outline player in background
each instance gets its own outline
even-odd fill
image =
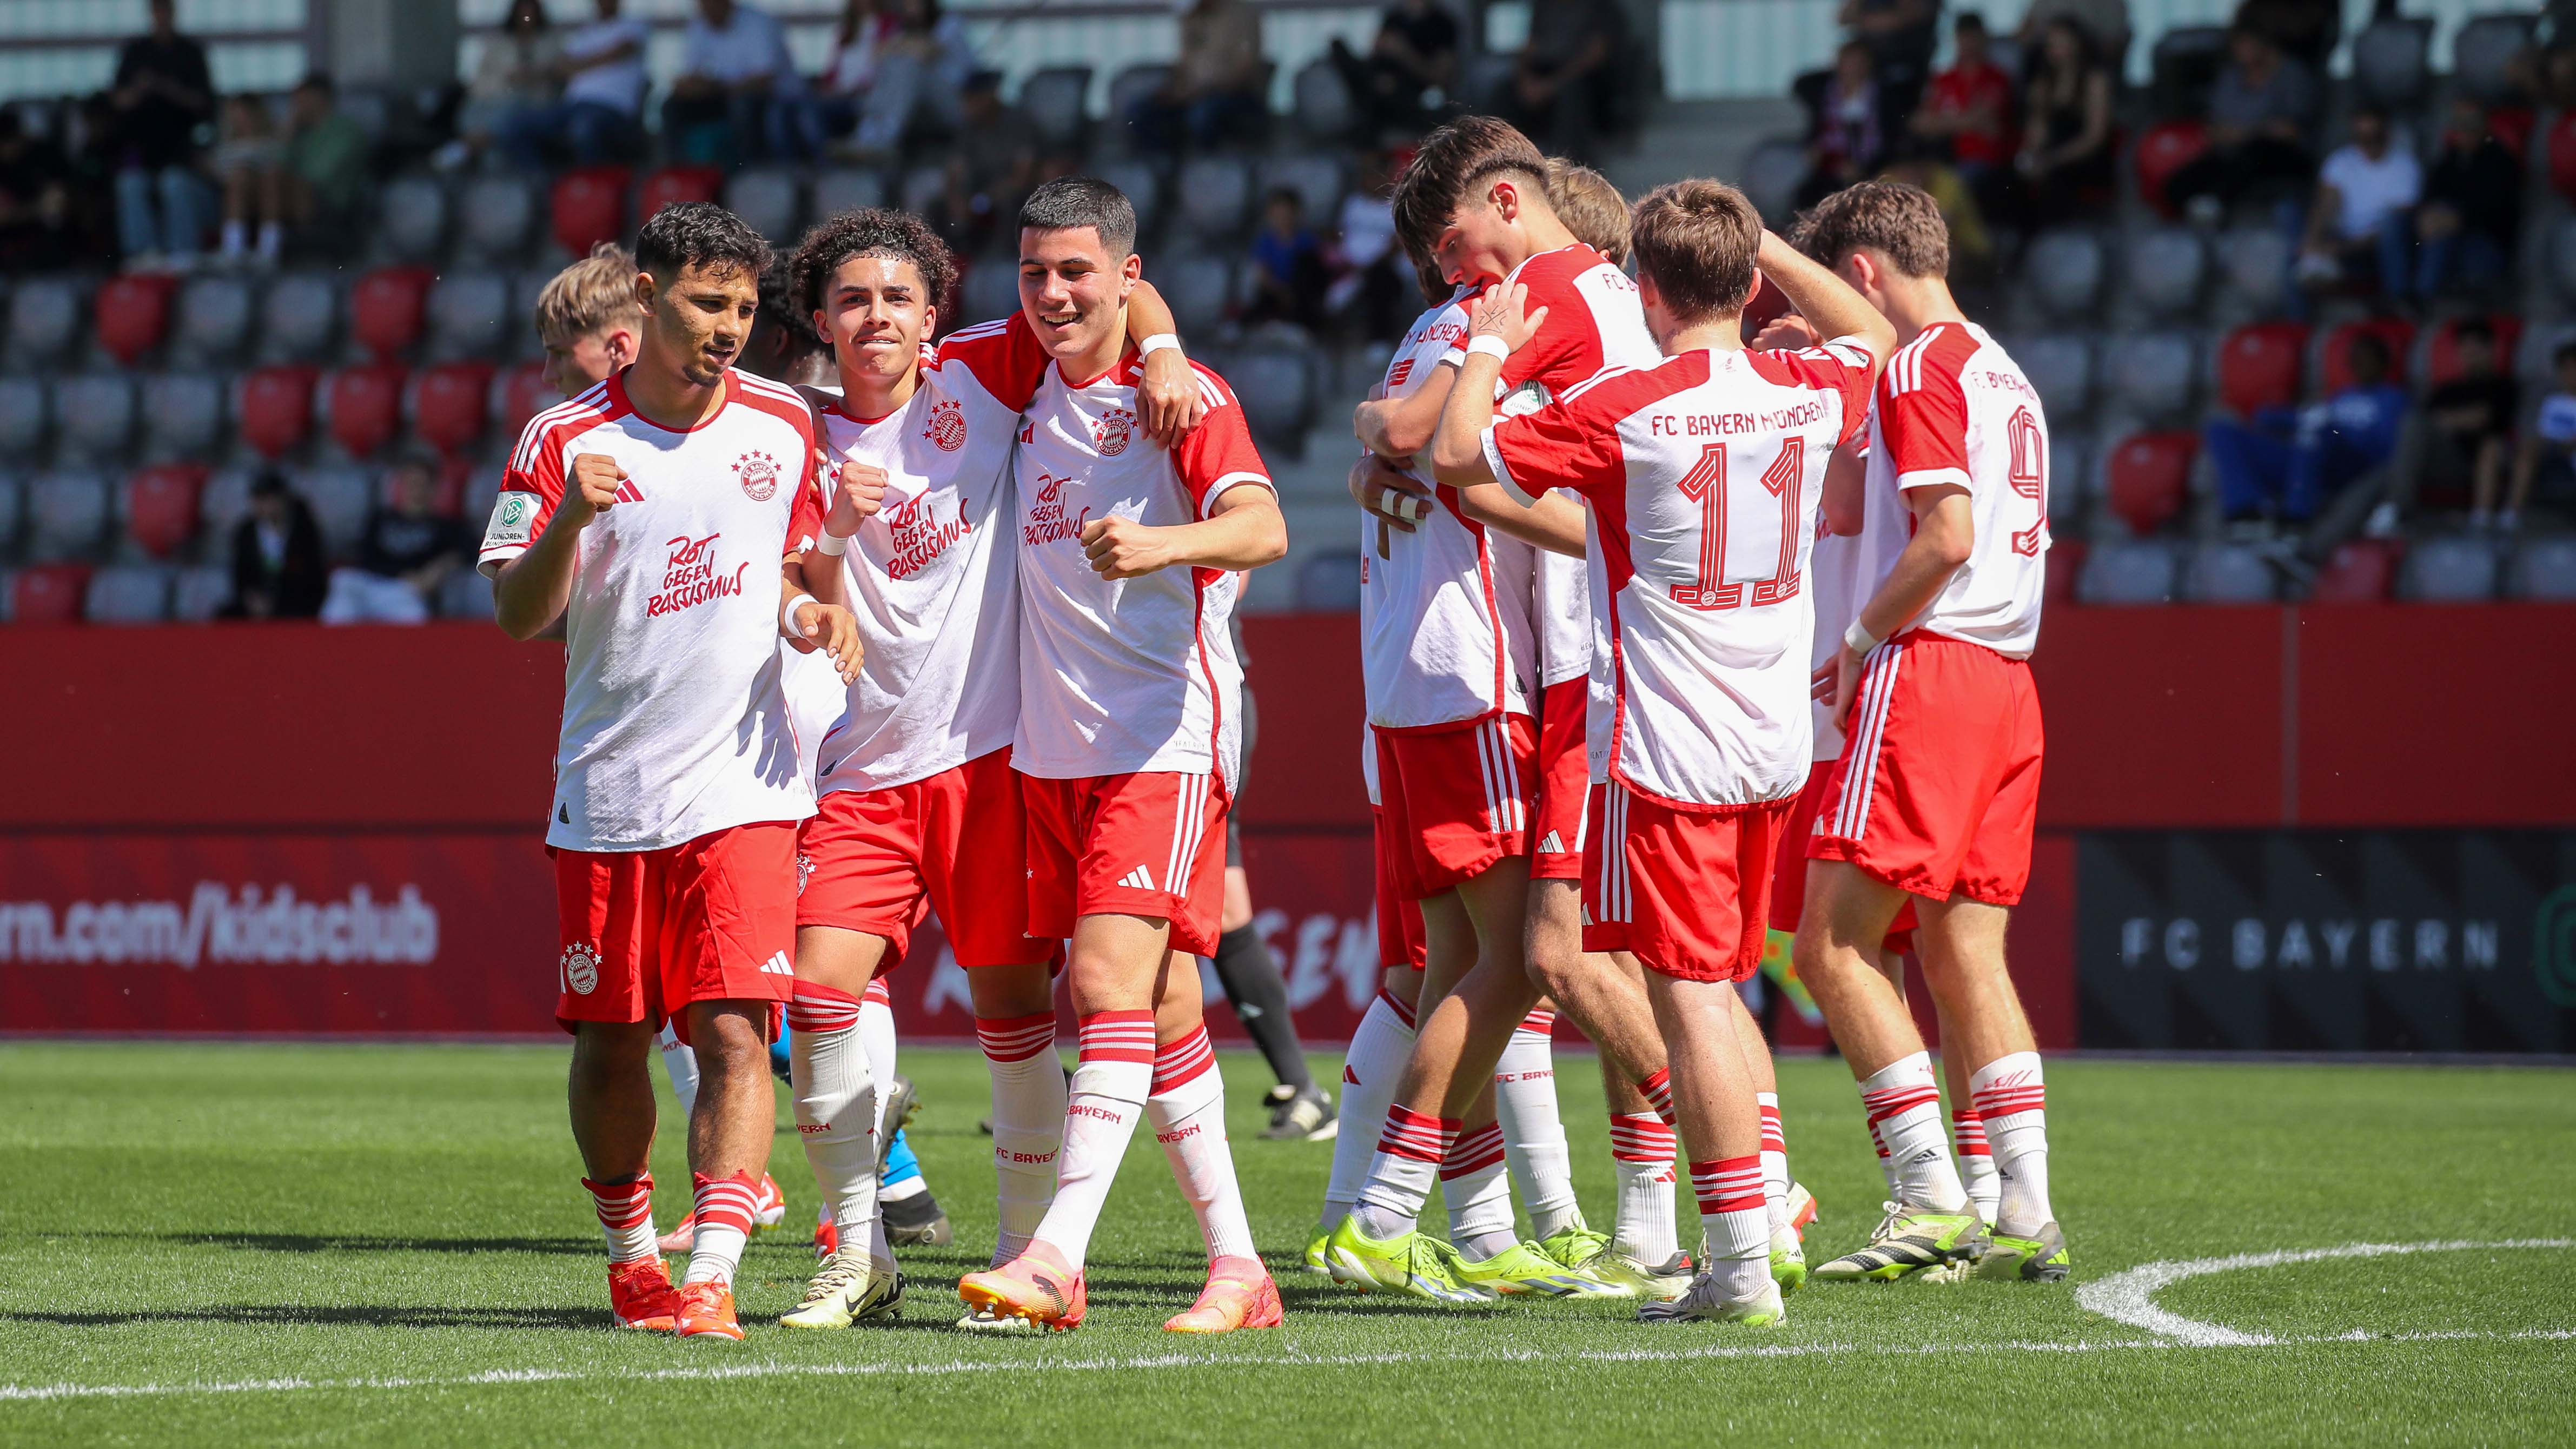
[[[1009,466],[1020,414],[1043,377],[1046,355],[1005,322],[959,330],[934,352],[925,350],[956,277],[954,257],[927,224],[910,214],[868,208],[839,215],[808,231],[792,263],[806,329],[828,340],[836,385],[805,389],[815,409],[829,506],[803,580],[824,602],[852,604],[865,651],[861,670],[820,721],[817,814],[802,832],[793,1078],[800,1131],[827,1201],[835,1205],[836,1250],[785,1325],[832,1328],[896,1313],[903,1293],[883,1224],[873,1220],[876,1148],[856,1122],[854,1103],[868,1081],[895,1082],[891,1014],[876,1032],[862,1019],[925,909],[936,909],[968,981],[993,1084],[1002,1263],[1023,1249],[1050,1197],[1065,1099],[1053,1056],[1052,942],[1027,935],[1024,808],[1009,752],[1019,707],[1017,557]],[[1148,434],[1176,440],[1203,407],[1196,376],[1176,348],[1159,350],[1143,393]],[[1130,315],[1150,336],[1171,331],[1169,310],[1141,284]]]
[[[857,671],[856,630],[847,613],[792,592],[782,564],[821,523],[808,483],[813,445],[810,415],[793,391],[734,371],[770,248],[735,216],[711,204],[678,204],[657,214],[640,233],[634,293],[646,312],[634,364],[529,423],[513,453],[477,563],[495,579],[496,622],[516,639],[535,639],[561,618],[566,632],[566,702],[548,834],[561,905],[559,1020],[574,1034],[570,1115],[610,1251],[612,1308],[619,1324],[740,1340],[730,1283],[752,1223],[775,1114],[765,1045],[792,984],[796,824],[812,813],[780,684],[776,641],[783,633]],[[665,1018],[696,1051],[702,1075],[688,1134],[697,1232],[684,1283],[673,1293],[651,1229],[649,1154],[656,1119],[646,1056]]]
[[[2049,1202],[2042,1067],[2004,961],[2005,926],[2027,880],[2044,735],[2027,661],[2036,643],[2044,584],[2047,434],[2040,398],[2012,359],[1960,311],[1947,285],[1948,230],[1930,197],[1915,187],[1875,181],[1838,192],[1801,220],[1800,247],[1854,285],[1896,328],[1903,344],[1880,381],[1872,412],[1857,580],[1867,596],[1817,687],[1829,687],[1846,740],[1807,847],[1810,862],[1795,960],[1853,1070],[1898,1177],[1887,1217],[1869,1246],[1818,1268],[1820,1279],[1892,1279],[1972,1259],[1974,1277],[2052,1281],[2065,1277],[2070,1256]],[[1871,958],[1910,895],[1924,976],[1944,1014],[1944,1055],[1962,1061],[2000,1182],[1990,1242],[1944,1141],[1934,1071],[1912,1019]]]
[[[1027,805],[1029,932],[1071,942],[1067,976],[1081,1032],[1053,1199],[1025,1252],[959,1283],[971,1327],[1075,1328],[1088,1310],[1083,1261],[1109,1188],[1140,1117],[1150,1117],[1207,1242],[1211,1274],[1195,1306],[1165,1323],[1172,1332],[1218,1332],[1280,1323],[1278,1294],[1253,1245],[1224,1132],[1222,1085],[1199,1013],[1196,967],[1176,968],[1176,953],[1213,950],[1221,912],[1223,823],[1239,771],[1240,675],[1227,626],[1242,572],[1285,554],[1286,526],[1237,402],[1213,372],[1195,369],[1210,412],[1176,448],[1140,437],[1136,388],[1145,356],[1174,338],[1131,343],[1126,309],[1139,272],[1133,206],[1115,187],[1089,177],[1042,184],[1021,207],[1020,312],[1002,330],[1008,346],[1042,348],[1051,365],[1027,408],[1016,459],[1022,619],[1018,726],[1011,747]]]
[[[1593,790],[1586,823],[1583,944],[1639,963],[1671,1062],[1670,1084],[1699,1203],[1705,1259],[1677,1302],[1645,1304],[1640,1318],[1778,1321],[1780,1222],[1768,1199],[1754,1057],[1767,1058],[1736,986],[1760,967],[1774,842],[1809,768],[1806,642],[1813,620],[1802,581],[1815,517],[1810,504],[1832,451],[1863,425],[1870,383],[1895,334],[1855,291],[1763,229],[1753,206],[1733,187],[1701,179],[1661,187],[1638,204],[1634,229],[1642,310],[1668,360],[1653,368],[1608,370],[1548,406],[1495,423],[1490,384],[1511,352],[1543,335],[1544,318],[1514,283],[1489,291],[1475,309],[1468,357],[1431,453],[1438,477],[1490,512],[1517,507],[1559,547],[1579,535],[1585,543],[1597,632],[1587,737]],[[1789,354],[1747,352],[1740,323],[1758,265],[1834,341]],[[1549,493],[1562,487],[1585,499],[1581,515]]]

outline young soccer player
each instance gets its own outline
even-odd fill
[[[740,1340],[730,1282],[752,1222],[774,1117],[765,1044],[792,986],[796,824],[812,813],[779,683],[778,637],[822,647],[854,673],[857,637],[848,613],[791,593],[779,566],[821,522],[808,480],[813,443],[809,413],[795,392],[732,370],[754,310],[768,246],[734,215],[707,203],[663,210],[640,233],[634,293],[645,311],[634,364],[530,422],[513,454],[478,561],[495,579],[496,620],[513,638],[533,639],[561,617],[566,631],[567,697],[548,836],[561,902],[558,1018],[574,1035],[571,1116],[611,1255],[611,1303],[620,1324]],[[655,1117],[645,1053],[666,1018],[696,1050],[702,1076],[689,1130],[697,1231],[685,1282],[673,1293],[652,1235],[648,1162]]]
[[[1670,1091],[1690,1157],[1708,1257],[1678,1301],[1644,1305],[1641,1318],[1775,1321],[1782,1316],[1761,1158],[1763,1135],[1736,986],[1760,964],[1773,841],[1808,768],[1805,641],[1813,622],[1801,582],[1826,458],[1862,425],[1869,385],[1895,334],[1856,293],[1766,231],[1742,193],[1715,181],[1687,181],[1658,189],[1637,206],[1634,232],[1642,310],[1668,360],[1652,368],[1606,371],[1550,406],[1495,423],[1489,384],[1513,351],[1543,334],[1523,289],[1506,284],[1478,303],[1467,360],[1432,453],[1438,476],[1487,509],[1518,506],[1560,543],[1584,537],[1600,638],[1592,672],[1583,946],[1639,962],[1671,1063]],[[1758,265],[1834,342],[1794,353],[1746,352],[1739,323]],[[1547,494],[1561,487],[1585,499],[1583,516]]]
[[[1221,1087],[1202,1025],[1169,1008],[1197,1009],[1195,969],[1174,969],[1175,953],[1213,950],[1221,911],[1223,825],[1238,767],[1240,672],[1226,627],[1243,572],[1285,553],[1285,523],[1237,402],[1213,372],[1195,369],[1210,412],[1176,448],[1142,437],[1135,390],[1145,351],[1128,340],[1127,306],[1139,273],[1133,205],[1100,180],[1066,177],[1035,189],[1020,211],[1021,311],[1001,332],[1008,346],[1040,348],[1051,364],[1026,411],[1015,463],[1022,614],[1019,723],[1011,746],[1027,809],[1029,932],[1071,941],[1067,977],[1080,1023],[1080,1061],[1070,1087],[1055,1195],[1026,1250],[1010,1262],[960,1281],[972,1323],[1074,1328],[1088,1309],[1083,1269],[1090,1236],[1138,1119],[1150,1115],[1201,1224],[1211,1261],[1206,1291],[1168,1330],[1218,1332],[1279,1324],[1278,1294],[1253,1248],[1223,1130]]]
[[[1904,344],[1885,372],[1872,407],[1859,580],[1869,594],[1817,685],[1829,685],[1846,738],[1806,850],[1810,861],[1796,966],[1830,1022],[1897,1173],[1893,1204],[1871,1245],[1817,1269],[1823,1280],[1893,1279],[1971,1259],[1978,1278],[2062,1280],[2070,1257],[2049,1202],[2042,1067],[2004,963],[2005,926],[2027,880],[2042,749],[2041,717],[2027,662],[2037,638],[2049,537],[2046,502],[2047,431],[2040,397],[2011,358],[1960,311],[1947,286],[1947,228],[1930,197],[1912,186],[1873,181],[1833,195],[1801,221],[1800,247],[1843,277],[1894,325]],[[1925,979],[1944,1010],[1944,1053],[1961,1059],[1998,1175],[1999,1203],[1990,1241],[1944,1142],[1934,1072],[1911,1017],[1870,958],[1910,896]]]

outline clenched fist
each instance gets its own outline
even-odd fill
[[[586,453],[575,457],[566,496],[557,513],[571,515],[568,521],[575,528],[583,527],[613,506],[618,488],[630,477],[614,459],[606,454]]]
[[[888,476],[883,468],[853,461],[841,464],[827,515],[826,529],[836,535],[846,537],[855,533],[860,523],[882,511],[888,488]]]
[[[1080,535],[1091,567],[1105,579],[1118,580],[1144,576],[1171,563],[1170,531],[1115,515],[1089,521]]]

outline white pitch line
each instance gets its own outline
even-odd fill
[[[2283,1341],[2262,1333],[2249,1333],[2185,1317],[2157,1306],[2152,1299],[2159,1290],[2189,1278],[2229,1271],[2277,1267],[2304,1262],[2467,1250],[2562,1249],[2576,1247],[2576,1241],[2560,1237],[2493,1241],[2439,1240],[2414,1243],[2357,1243],[2325,1248],[2247,1253],[2214,1258],[2153,1262],[2080,1285],[2075,1293],[2078,1306],[2128,1326],[2145,1329],[2192,1347],[2263,1346]]]
[[[1313,1368],[1577,1361],[1606,1363],[1825,1357],[1858,1355],[1927,1356],[2003,1352],[2076,1354],[2121,1350],[2175,1351],[2195,1346],[2170,1339],[2142,1340],[2113,1339],[1979,1344],[1948,1342],[1912,1345],[1808,1344],[1726,1344],[1664,1350],[1648,1348],[1567,1352],[1514,1350],[1434,1355],[1405,1351],[1357,1354],[1218,1357],[1162,1354],[1090,1359],[924,1363],[748,1363],[599,1372],[541,1369],[497,1369],[464,1376],[425,1378],[268,1379],[187,1383],[0,1385],[0,1403],[325,1391],[393,1391],[575,1382],[696,1382],[770,1378],[941,1377],[995,1373],[1101,1373],[1152,1369]],[[2576,1340],[2576,1329],[2507,1331],[2438,1331],[2380,1335],[2359,1331],[2336,1335],[2264,1339],[2244,1347],[2455,1341]]]

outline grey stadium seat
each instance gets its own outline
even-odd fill
[[[2171,601],[2174,590],[2175,560],[2170,550],[2162,544],[2141,540],[2121,540],[2102,543],[2089,554],[2078,583],[2078,596],[2088,603],[2110,605],[2163,604]]]
[[[2461,92],[2489,103],[2508,100],[2513,89],[2510,71],[2513,60],[2531,41],[2536,16],[2526,13],[2482,15],[2466,20],[2454,35],[2452,45],[2453,84]]]
[[[428,300],[431,356],[440,359],[490,356],[501,350],[507,339],[526,328],[525,315],[512,305],[511,281],[501,273],[484,271],[451,271],[436,281]]]
[[[0,456],[13,461],[22,461],[30,457],[42,443],[51,419],[47,386],[37,377],[0,376]]]
[[[1079,147],[1086,129],[1087,101],[1094,68],[1088,65],[1047,66],[1032,73],[1022,82],[1017,103],[1043,148],[1065,149]]]
[[[2107,378],[2111,397],[2121,407],[2143,418],[2168,419],[2189,411],[2194,402],[2201,345],[2188,334],[2161,332],[2115,338],[2105,344]]]
[[[1785,222],[1793,211],[1796,192],[1806,173],[1808,164],[1804,144],[1794,137],[1774,137],[1758,143],[1748,155],[1744,170],[1744,191],[1763,216],[1776,224]]]
[[[442,583],[438,593],[436,611],[441,618],[490,620],[494,616],[493,583],[474,568],[454,570]]]
[[[2289,261],[2290,243],[2277,229],[2245,228],[2221,235],[2216,249],[2228,291],[2249,308],[2264,315],[2277,311],[2284,299],[2285,274]]]
[[[165,456],[185,458],[200,457],[214,448],[223,432],[226,387],[224,380],[207,371],[175,371],[145,376],[141,386],[141,409],[144,428],[151,450]]]
[[[89,557],[96,551],[108,526],[113,508],[108,482],[93,473],[59,472],[36,477],[28,488],[26,557],[33,562]]]
[[[1259,447],[1265,454],[1275,451],[1295,460],[1304,457],[1306,434],[1314,422],[1316,358],[1309,349],[1286,346],[1254,346],[1230,357],[1224,374],[1244,412]]]
[[[2124,273],[2129,294],[2155,315],[2169,315],[2190,309],[2197,303],[2207,271],[2207,251],[2201,235],[2188,227],[2164,227],[2132,237],[2125,250]]]
[[[2514,597],[2530,600],[2576,601],[2576,538],[2564,536],[2545,536],[2528,540],[2517,552],[2511,572],[2511,587]]]
[[[499,493],[502,474],[498,467],[478,468],[468,476],[461,505],[461,517],[478,536],[488,522]]]
[[[1017,269],[1007,258],[995,257],[975,263],[966,272],[960,295],[960,321],[969,325],[1006,317],[1019,308]]]
[[[1359,608],[1362,589],[1362,561],[1358,553],[1337,548],[1312,552],[1297,568],[1295,602],[1298,610],[1306,612],[1352,612]]]
[[[2499,568],[2495,548],[2484,539],[2455,536],[2426,538],[2410,548],[2400,568],[2399,596],[2429,602],[2482,602],[2492,599],[2497,591]]]
[[[2554,325],[2530,325],[2524,330],[2511,363],[2514,375],[2545,390],[2552,386],[2553,356],[2558,347],[2569,342],[2576,342],[2576,325],[2562,323]]]
[[[173,337],[176,350],[203,360],[220,361],[237,357],[250,334],[256,303],[251,285],[243,279],[224,276],[202,276],[191,279],[180,293]]]
[[[1163,63],[1138,63],[1122,69],[1110,80],[1106,96],[1106,111],[1110,134],[1123,140],[1132,134],[1126,123],[1130,112],[1137,102],[1160,90],[1170,78],[1173,66]]]
[[[178,622],[199,623],[211,621],[229,600],[231,588],[228,569],[221,565],[204,565],[179,569],[173,578],[170,617]]]
[[[945,165],[933,163],[913,167],[904,174],[901,186],[899,203],[904,210],[920,215],[930,214],[940,205],[946,194],[947,172]]]
[[[2032,243],[2024,260],[2024,276],[2045,308],[2060,317],[2080,317],[2090,312],[2100,294],[2106,264],[2101,239],[2087,231],[2070,229],[2045,232]]]
[[[465,251],[488,260],[515,257],[527,247],[542,207],[532,181],[512,175],[489,175],[478,177],[467,185],[461,199],[461,232]]]
[[[210,539],[227,539],[232,529],[249,513],[249,494],[254,475],[250,469],[228,468],[216,471],[208,479],[200,494],[201,536]]]
[[[1304,223],[1320,230],[1334,225],[1345,186],[1344,172],[1339,159],[1328,155],[1310,154],[1266,158],[1258,165],[1256,207],[1264,204],[1271,191],[1284,188],[1299,194]]]
[[[449,198],[445,186],[435,177],[409,174],[389,182],[379,193],[377,235],[393,255],[405,261],[429,261],[439,253],[445,240],[449,215]]]
[[[2049,415],[2071,419],[2089,409],[2093,384],[2093,346],[2087,338],[2059,335],[2031,339],[2009,349],[2039,393]]]
[[[1364,343],[1343,347],[1337,366],[1331,396],[1354,405],[1368,396],[1371,389],[1382,383],[1395,351],[1395,344],[1383,342]]]
[[[85,602],[85,618],[96,624],[149,624],[162,622],[168,615],[172,590],[169,570],[155,566],[139,565],[103,568],[91,576]]]
[[[1097,174],[1127,196],[1136,211],[1140,236],[1151,236],[1161,216],[1163,196],[1162,174],[1150,163],[1139,160],[1113,161],[1101,167]]]
[[[1206,254],[1185,254],[1157,268],[1153,279],[1168,303],[1185,338],[1208,338],[1224,321],[1234,299],[1234,273],[1232,263],[1224,257]]]
[[[24,517],[26,504],[26,486],[23,480],[10,474],[0,473],[0,558],[10,557]]]
[[[58,277],[31,277],[18,282],[8,296],[8,343],[13,361],[39,361],[57,357],[66,351],[82,327],[82,289],[70,279]]]
[[[324,542],[326,554],[336,561],[354,553],[375,498],[375,474],[355,467],[323,467],[304,471],[294,476],[293,485],[311,507]]]
[[[262,353],[272,358],[308,362],[320,357],[336,336],[341,302],[341,290],[329,276],[307,273],[282,275],[269,288],[262,302]]]
[[[1343,141],[1350,134],[1358,115],[1346,82],[1338,67],[1327,57],[1321,57],[1301,68],[1292,81],[1292,108],[1298,129],[1310,140],[1328,143]]]
[[[2423,98],[2429,73],[2428,59],[2433,21],[2422,18],[2391,18],[2374,21],[2353,38],[2350,55],[2353,82],[2361,100],[2392,108],[2410,107]]]
[[[2561,298],[2576,299],[2576,217],[2561,217],[2552,225],[2549,233],[2546,265],[2548,279]]]
[[[1180,221],[1195,235],[1211,241],[1231,239],[1244,228],[1253,199],[1251,171],[1239,157],[1223,155],[1204,155],[1192,158],[1181,170],[1177,179]]]
[[[799,179],[793,172],[766,168],[741,172],[727,181],[723,193],[723,204],[770,241],[783,247],[796,241],[800,216]]]
[[[813,182],[812,211],[818,220],[855,210],[884,205],[887,187],[883,175],[873,169],[843,168],[820,173]]]
[[[2234,542],[2214,541],[2201,544],[2189,557],[2184,583],[2185,596],[2197,603],[2269,603],[2277,598],[2278,586],[2272,566],[2252,548]]]
[[[2049,431],[2050,447],[2047,478],[2048,508],[2054,537],[2067,537],[2086,511],[2092,489],[2091,467],[2095,446],[2094,439],[2078,427],[2059,427],[2052,421]]]
[[[124,452],[133,440],[136,420],[135,384],[132,375],[120,372],[80,374],[61,379],[54,388],[57,435],[62,445],[86,457],[101,457]]]

